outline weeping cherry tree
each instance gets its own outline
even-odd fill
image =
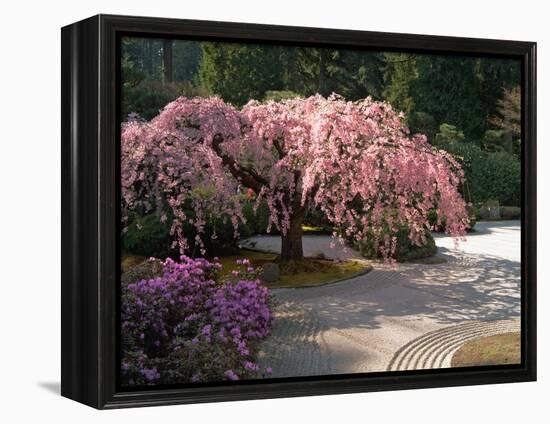
[[[267,203],[270,213],[267,231],[274,227],[280,231],[282,240],[281,261],[298,260],[303,257],[302,238],[302,220],[308,208],[318,208],[338,230],[333,236],[341,241],[346,237],[362,239],[368,236],[377,238],[380,252],[386,258],[391,258],[396,248],[396,234],[399,228],[408,227],[411,243],[418,245],[425,244],[429,210],[436,208],[439,217],[445,217],[446,232],[458,238],[463,235],[468,224],[466,205],[458,190],[464,175],[458,163],[448,154],[431,146],[423,135],[411,135],[403,123],[403,115],[395,112],[389,104],[368,99],[352,102],[335,95],[326,98],[317,95],[308,98],[265,102],[251,101],[240,110],[218,98],[179,98],[169,104],[150,122],[132,118],[122,125],[122,199],[124,212],[158,213],[163,221],[167,220],[166,209],[172,212],[171,234],[182,253],[189,249],[190,243],[184,231],[184,222],[195,226],[195,242],[205,254],[202,238],[209,217],[223,217],[230,220],[237,239],[239,223],[246,222],[242,211],[243,193],[246,189],[255,193],[256,205],[263,201]]]

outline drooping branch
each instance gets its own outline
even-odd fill
[[[242,183],[245,187],[250,188],[258,195],[263,187],[268,186],[269,182],[252,169],[239,164],[230,156],[222,152],[221,145],[223,141],[223,137],[219,134],[214,137],[212,144],[212,148],[217,155],[221,158],[223,163],[234,177]]]

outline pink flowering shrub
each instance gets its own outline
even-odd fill
[[[221,264],[203,259],[191,259],[182,255],[180,263],[169,259],[164,262],[163,276],[122,285],[122,328],[123,350],[121,372],[123,383],[127,385],[166,384],[229,380],[258,377],[267,373],[254,362],[255,350],[258,342],[269,334],[272,322],[268,289],[259,282],[256,270],[245,263],[242,270],[234,272],[231,277],[222,281],[219,276]]]
[[[376,244],[384,258],[393,257],[398,229],[406,227],[412,244],[420,245],[425,242],[425,232],[429,225],[428,214],[432,209],[445,218],[445,231],[458,238],[463,235],[468,224],[466,205],[458,190],[464,173],[452,156],[431,146],[422,134],[411,135],[403,123],[403,115],[394,111],[388,103],[368,99],[352,102],[335,95],[326,98],[318,95],[303,99],[291,99],[261,103],[252,100],[240,110],[218,98],[179,98],[168,104],[158,116],[147,122],[132,120],[122,124],[122,194],[124,211],[156,212],[165,220],[167,207],[172,212],[171,233],[183,254],[189,247],[183,224],[192,224],[195,228],[195,239],[204,254],[202,239],[209,216],[218,216],[231,223],[237,238],[239,223],[245,221],[241,203],[253,195],[258,203],[266,201],[270,212],[267,229],[277,228],[282,236],[282,260],[302,258],[301,223],[306,211],[316,208],[336,227],[344,230],[334,237],[362,240],[370,233],[382,241]],[[194,211],[193,218],[184,212],[189,208]]]

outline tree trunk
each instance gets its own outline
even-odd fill
[[[172,40],[166,39],[163,44],[163,63],[164,77],[164,81],[169,83],[173,81],[173,61],[172,44]]]
[[[302,227],[303,213],[299,212],[291,215],[290,226],[285,235],[282,235],[281,256],[281,262],[285,262],[293,260],[301,260],[303,257],[302,234]]]
[[[328,95],[327,91],[326,70],[326,65],[328,52],[326,49],[320,48],[319,65],[319,72],[318,91],[321,95],[326,96]]]

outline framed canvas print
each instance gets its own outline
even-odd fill
[[[99,15],[62,28],[62,395],[97,408],[107,408],[527,381],[536,379],[536,114],[535,43],[183,20]]]

